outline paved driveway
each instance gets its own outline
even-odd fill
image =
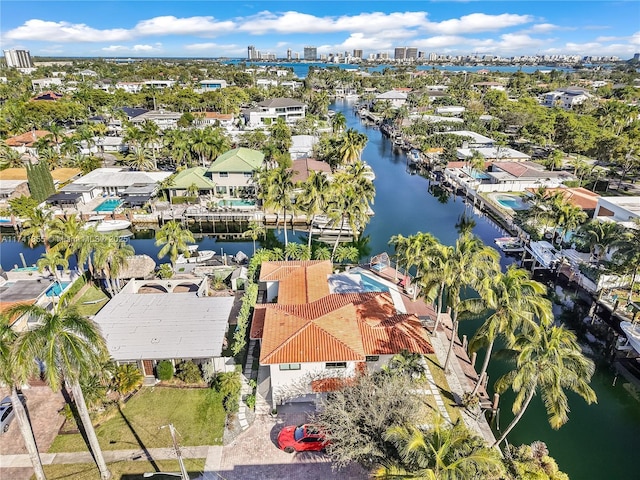
[[[27,410],[32,426],[39,452],[47,452],[56,436],[64,418],[57,413],[64,405],[63,397],[59,392],[55,393],[47,386],[35,386],[23,391],[27,401]],[[15,418],[6,433],[0,435],[0,455],[23,454],[27,453],[21,433]],[[34,471],[30,468],[18,468],[12,469],[0,468],[0,479],[9,478],[16,480],[24,478],[29,479]],[[0,391],[0,400],[8,395],[9,389],[2,387]]]
[[[223,447],[219,474],[227,480],[286,480],[293,479],[316,480],[329,480],[333,479],[350,480],[363,480],[368,478],[367,474],[356,465],[334,472],[330,459],[320,452],[304,452],[288,454],[278,449],[275,443],[279,432],[283,426],[304,423],[307,418],[307,414],[297,409],[280,408],[281,412],[275,419],[269,416],[258,416],[250,428],[230,444]]]

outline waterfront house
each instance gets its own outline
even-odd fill
[[[135,364],[146,377],[153,383],[157,363],[163,360],[169,360],[175,365],[184,360],[191,360],[198,364],[213,361],[219,371],[225,370],[226,359],[222,358],[222,350],[234,300],[233,296],[208,296],[208,279],[132,280],[103,307],[94,318],[104,336],[109,354],[117,364]]]
[[[469,148],[473,145],[468,144],[467,148],[456,148],[457,158],[463,161],[465,161],[474,156],[474,152],[481,154],[486,161],[499,162],[522,162],[530,160],[531,157],[529,155],[508,147],[497,147],[487,144],[477,143],[482,141],[481,136],[479,136],[471,139],[470,144],[480,145],[474,148]],[[454,135],[457,132],[446,132]]]
[[[193,188],[197,189],[197,196],[214,196],[216,185],[207,174],[207,168],[199,166],[185,169],[178,172],[173,179],[171,186],[168,189],[170,199],[177,196],[188,196]]]
[[[292,124],[305,117],[306,113],[306,104],[294,99],[288,98],[275,98],[267,100],[258,103],[256,107],[243,110],[242,113],[245,123],[248,127],[253,128],[269,125],[276,121],[278,118],[282,118],[287,124]]]
[[[388,102],[392,107],[397,108],[401,107],[406,104],[408,96],[406,92],[394,90],[391,90],[386,92],[376,95],[375,99],[375,103],[383,103]]]
[[[286,401],[311,401],[319,394],[336,387],[342,381],[365,369],[380,369],[396,354],[404,350],[422,354],[434,353],[428,334],[416,315],[403,313],[404,307],[399,307],[390,291],[365,291],[362,273],[333,274],[332,262],[326,261],[276,261],[262,263],[260,277],[260,289],[263,293],[263,302],[256,305],[250,334],[251,338],[260,341],[260,365],[269,368],[272,405]]]
[[[313,171],[321,173],[330,178],[332,173],[330,166],[326,162],[320,161],[310,158],[300,158],[292,162],[291,172],[293,172],[292,181],[295,184],[305,182]]]
[[[459,131],[435,132],[435,134],[443,134],[454,135],[464,137],[464,141],[463,148],[488,148],[493,147],[494,143],[493,139],[477,133],[472,131],[466,131],[462,130]]]
[[[530,162],[502,162],[494,162],[486,173],[489,182],[485,182],[477,189],[481,191],[523,191],[529,188],[537,188],[541,186],[553,188],[557,188],[567,181],[575,180],[575,178],[571,173],[564,171],[549,171],[537,164]]]
[[[610,221],[614,221],[628,227],[632,226],[634,219],[640,219],[640,196],[629,197],[621,196],[619,197],[599,197],[593,218]]]
[[[109,168],[99,168],[90,172],[74,181],[70,184],[62,188],[61,192],[82,192],[83,199],[86,203],[93,198],[100,196],[114,195],[121,196],[125,196],[129,195],[132,189],[138,189],[144,186],[148,186],[154,194],[158,183],[171,175],[171,173],[162,171],[153,172],[131,171],[126,168],[118,167],[111,167]]]
[[[248,196],[252,197],[255,193],[254,176],[255,172],[262,168],[264,164],[264,154],[260,151],[242,147],[230,150],[229,151],[217,157],[207,170],[207,174],[216,185],[216,195],[226,198],[234,198]]]

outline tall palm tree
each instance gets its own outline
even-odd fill
[[[34,470],[36,480],[42,480],[46,479],[30,422],[18,393],[18,388],[26,384],[31,376],[37,373],[37,365],[33,358],[19,358],[16,349],[18,335],[16,331],[10,327],[9,322],[10,317],[6,315],[0,315],[0,382],[10,388],[10,396],[16,420],[21,433]]]
[[[347,164],[355,162],[361,159],[361,155],[366,145],[368,139],[366,135],[361,133],[354,129],[349,129],[343,134],[339,151],[342,163],[346,163]]]
[[[37,207],[31,211],[24,223],[24,227],[20,234],[21,239],[28,239],[28,245],[32,248],[37,244],[41,242],[43,243],[47,252],[50,250],[49,237],[49,233],[53,220],[52,213],[48,210],[44,210]]]
[[[567,234],[574,231],[587,220],[587,214],[579,207],[565,202],[557,208],[556,224],[561,230],[561,238],[563,242]]]
[[[163,258],[168,254],[173,267],[175,268],[175,263],[179,254],[188,254],[188,243],[196,243],[192,232],[186,228],[180,223],[176,221],[171,221],[163,225],[156,235],[156,246],[163,245],[158,254],[158,258]]]
[[[551,326],[542,324],[533,329],[524,331],[509,343],[511,357],[516,367],[500,378],[495,386],[497,392],[502,393],[510,386],[516,395],[512,409],[515,417],[494,444],[498,445],[502,442],[521,419],[535,394],[539,389],[552,428],[557,429],[568,421],[569,406],[565,388],[579,395],[589,404],[597,401],[596,395],[589,383],[595,370],[594,362],[584,356],[574,333],[561,326]]]
[[[491,356],[494,343],[498,335],[503,335],[511,342],[519,331],[535,328],[538,322],[547,325],[553,320],[553,316],[550,301],[545,298],[546,288],[543,284],[531,279],[528,272],[523,269],[510,266],[504,274],[499,272],[495,275],[485,278],[481,283],[478,290],[488,309],[493,312],[484,322],[474,335],[469,345],[470,351],[477,351],[482,345],[487,347],[483,364],[479,374],[479,378],[472,393],[476,394],[486,373]]]
[[[63,269],[68,268],[69,264],[68,259],[64,258],[60,252],[55,252],[51,251],[49,252],[45,252],[37,262],[36,264],[40,272],[47,269],[53,277],[56,283],[59,284],[60,280],[58,276],[58,267],[62,265]],[[55,308],[55,294],[52,299]]]
[[[157,169],[156,162],[155,158],[151,158],[148,150],[146,146],[140,145],[142,146],[137,147],[133,154],[132,158],[128,159],[127,164],[137,171],[149,171]]]
[[[308,247],[311,248],[312,232],[314,221],[317,215],[326,212],[328,206],[333,192],[332,184],[328,179],[324,173],[313,171],[304,183],[302,192],[300,198],[302,198],[302,209],[309,220],[309,226]]]
[[[448,369],[457,333],[459,314],[465,311],[467,315],[476,315],[483,310],[482,299],[475,297],[468,297],[467,288],[477,288],[484,278],[494,275],[499,271],[499,253],[494,249],[487,246],[477,237],[469,235],[461,235],[454,246],[440,247],[435,247],[432,254],[434,258],[431,262],[436,267],[427,269],[424,275],[423,285],[427,294],[440,288],[440,292],[446,289],[446,305],[451,308],[452,326],[452,335],[444,368]]]
[[[192,133],[191,148],[193,152],[199,156],[202,166],[206,166],[207,161],[211,161],[214,156],[213,149],[211,145],[212,135],[212,130],[209,128],[198,130],[193,130]]]
[[[614,261],[622,266],[623,271],[631,275],[631,279],[627,302],[631,301],[637,276],[640,269],[640,219],[634,219],[634,225],[630,228],[626,228],[624,232],[614,244],[616,251],[614,255]]]
[[[86,224],[78,216],[74,215],[65,219],[57,218],[53,220],[49,233],[49,237],[55,243],[50,250],[54,252],[61,252],[67,260],[71,255],[76,254],[76,260],[78,260],[77,254],[81,239],[88,231],[84,228]]]
[[[287,224],[286,217],[287,211],[293,209],[292,197],[294,188],[292,180],[293,172],[284,166],[281,166],[274,169],[264,172],[259,182],[260,186],[259,192],[259,196],[262,200],[265,208],[276,210],[276,212],[282,211],[283,216],[285,247],[288,243]]]
[[[93,260],[96,267],[102,270],[106,281],[108,290],[112,297],[117,293],[119,284],[118,277],[121,270],[126,267],[129,259],[135,252],[133,247],[123,242],[116,232],[112,234],[106,234],[99,237],[100,241],[95,244],[94,249]]]
[[[597,255],[599,257],[607,253],[610,247],[620,239],[624,229],[616,222],[602,221],[595,219],[582,225],[580,229],[579,233],[586,241],[589,246],[591,256]]]
[[[332,130],[334,134],[338,134],[342,132],[346,127],[346,118],[342,112],[337,112],[333,117],[331,122]]]
[[[243,236],[246,237],[251,238],[253,242],[253,252],[255,256],[256,250],[256,242],[259,238],[263,237],[266,233],[266,229],[262,224],[255,221],[253,221],[248,224],[248,228],[244,233],[243,231]]]
[[[162,138],[158,124],[151,120],[145,120],[141,126],[141,140],[143,146],[151,150],[152,158],[152,169],[157,171],[157,164],[156,153],[157,145],[161,138]]]
[[[93,455],[103,480],[107,480],[112,476],[106,465],[84,398],[80,384],[80,380],[95,373],[107,354],[105,342],[96,324],[73,309],[50,312],[37,305],[22,305],[12,309],[11,312],[20,315],[26,315],[37,321],[37,326],[24,334],[18,345],[18,352],[25,358],[29,356],[40,359],[45,366],[44,376],[51,389],[58,391],[62,380],[69,386]]]
[[[373,478],[390,479],[394,478],[447,480],[476,478],[491,479],[503,478],[504,468],[499,452],[495,449],[488,448],[481,438],[471,433],[461,421],[451,425],[439,415],[434,415],[429,431],[410,425],[390,428],[385,436],[386,440],[394,444],[400,456],[400,464],[389,468],[380,468]]]
[[[3,143],[1,148],[0,146],[0,170],[8,168],[20,168],[24,166],[23,156],[16,150],[10,147]]]
[[[428,233],[418,232],[416,234],[408,237],[404,237],[400,235],[393,236],[389,243],[395,246],[397,262],[403,265],[407,273],[411,268],[416,267],[416,273],[415,277],[418,279],[422,277],[422,273],[428,266],[428,257],[434,247],[438,242],[434,236]],[[414,288],[414,299],[417,297],[418,289]]]

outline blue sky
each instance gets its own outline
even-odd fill
[[[258,50],[284,57],[288,48],[301,54],[305,45],[317,46],[319,54],[363,49],[365,55],[381,52],[392,53],[395,46],[417,47],[420,51],[454,55],[480,53],[506,56],[544,54],[614,55],[625,59],[640,51],[640,1],[601,2],[597,1],[434,1],[345,1],[301,0],[294,2],[227,0],[198,2],[161,0],[114,1],[104,0],[60,1],[1,0],[0,5],[0,40],[3,49],[22,48],[30,50],[33,55],[98,56],[115,56],[246,57],[247,45],[254,45]]]

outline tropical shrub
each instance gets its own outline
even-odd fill
[[[172,379],[174,375],[174,367],[172,363],[168,360],[163,360],[157,364],[156,369],[156,373],[159,380],[163,381],[167,381]]]
[[[239,407],[239,398],[242,385],[238,372],[228,372],[217,374],[211,387],[223,395],[223,405],[225,412],[230,413],[237,411]]]
[[[113,388],[122,396],[124,396],[134,391],[141,386],[144,377],[138,367],[134,364],[124,364],[117,367],[113,376],[112,381]]]
[[[255,394],[248,394],[245,400],[246,405],[252,410],[255,408],[256,401],[256,397]]]
[[[186,383],[199,383],[202,381],[202,377],[200,369],[194,362],[190,361],[184,361],[177,366],[177,370],[176,377]]]

